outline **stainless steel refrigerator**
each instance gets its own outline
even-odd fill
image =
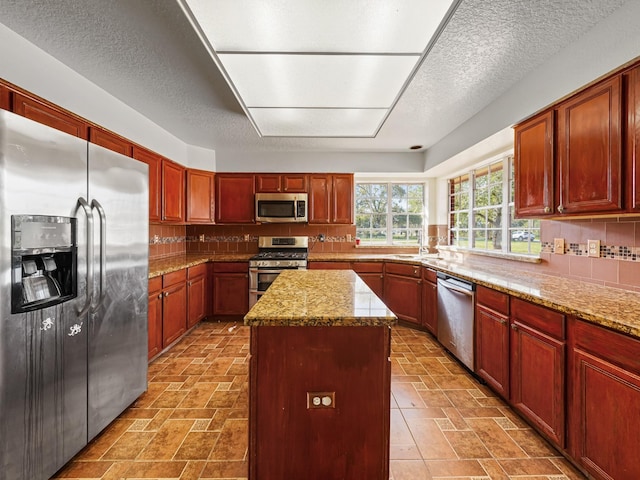
[[[47,480],[139,396],[147,387],[148,226],[148,167],[140,162],[5,111],[0,111],[0,480]]]

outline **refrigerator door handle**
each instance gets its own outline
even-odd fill
[[[93,199],[91,205],[92,209],[95,208],[98,212],[100,223],[100,271],[99,294],[98,300],[94,308],[94,310],[100,307],[104,299],[106,283],[106,215],[104,210],[100,203],[95,199]]]
[[[93,216],[91,208],[84,198],[80,197],[77,202],[77,203],[84,211],[87,218],[86,232],[87,236],[86,257],[87,256],[86,297],[85,304],[78,313],[78,317],[85,315],[91,306],[93,295],[94,274],[93,257]]]

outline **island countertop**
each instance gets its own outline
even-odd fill
[[[355,272],[348,270],[284,270],[276,279],[267,291],[244,318],[245,325],[252,326],[387,326],[396,324],[398,319],[358,276]]]

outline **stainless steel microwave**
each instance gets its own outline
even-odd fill
[[[308,221],[307,213],[308,209],[308,195],[305,193],[295,193],[291,194],[281,193],[258,193],[255,195],[256,217],[257,222],[283,223],[304,222]]]

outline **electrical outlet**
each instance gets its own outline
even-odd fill
[[[250,241],[250,235],[248,234],[244,234],[244,241],[246,242]]]
[[[324,242],[325,240],[325,235],[323,234],[319,234],[318,237],[319,242]]]
[[[588,251],[588,256],[591,257],[600,257],[600,240],[589,240],[587,241]]]
[[[352,236],[351,234],[347,234],[346,237],[347,242],[352,242]]]
[[[205,236],[204,234],[200,234],[199,236],[199,240],[200,242],[204,242],[205,240]]]
[[[335,392],[307,392],[307,409],[320,409],[335,408]]]
[[[563,255],[565,252],[565,243],[563,238],[554,238],[554,253],[557,254]]]

